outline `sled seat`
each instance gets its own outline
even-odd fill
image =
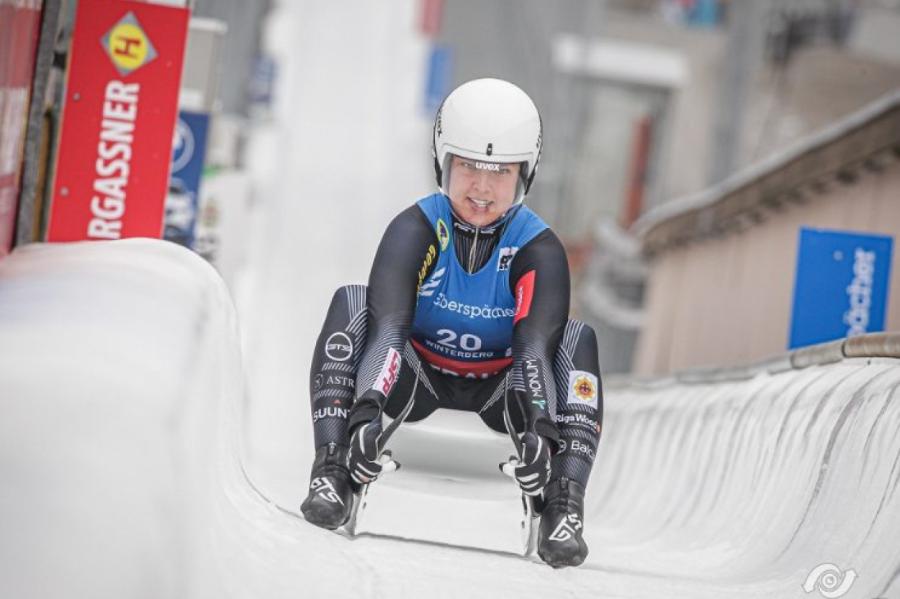
[[[440,408],[419,422],[406,422],[398,428],[388,444],[388,448],[405,469],[426,471],[431,474],[447,476],[453,478],[484,478],[497,479],[500,474],[497,464],[508,459],[515,452],[508,435],[494,431],[487,426],[476,413]]]

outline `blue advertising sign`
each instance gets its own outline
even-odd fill
[[[789,344],[788,349],[884,330],[889,285],[893,238],[888,236],[807,228],[803,227],[800,231]]]
[[[450,91],[452,63],[452,51],[449,46],[441,45],[434,45],[430,53],[425,92],[425,109],[428,116],[433,117],[441,104]]]
[[[165,204],[164,239],[189,247],[193,247],[195,226],[198,212],[200,183],[204,164],[209,123],[209,114],[181,111],[178,116],[173,143],[173,150],[169,188]]]
[[[693,0],[690,4],[687,13],[687,24],[699,27],[712,27],[718,24],[719,18],[719,0]]]
[[[266,55],[256,56],[251,74],[249,89],[249,100],[252,105],[266,108],[271,107],[273,99],[274,88],[277,76],[277,62],[271,57]]]

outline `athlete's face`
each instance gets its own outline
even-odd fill
[[[503,215],[512,205],[515,199],[520,168],[520,163],[489,163],[459,157],[454,155],[450,166],[449,197],[455,213],[470,224],[476,226],[488,225]]]

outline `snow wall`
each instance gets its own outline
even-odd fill
[[[219,485],[213,465],[220,451],[222,411],[239,405],[242,378],[235,319],[225,285],[203,260],[173,244],[145,239],[116,242],[25,246],[0,263],[0,391],[0,470],[4,479],[0,495],[0,597],[178,597],[213,596],[214,569],[209,532],[215,528],[208,501]]]
[[[307,525],[292,514],[299,505],[279,505],[244,472],[240,442],[245,396],[238,329],[228,290],[210,266],[181,247],[151,239],[114,242],[26,246],[0,263],[0,557],[0,596],[7,597],[395,597],[522,597],[544,592],[576,597],[900,597],[900,493],[900,404],[895,396],[900,380],[898,359],[857,357],[872,353],[898,354],[897,338],[875,338],[875,352],[859,343],[833,344],[742,370],[684,374],[675,378],[607,385],[604,430],[584,518],[591,554],[583,567],[556,571],[497,548],[461,547],[442,538],[448,515],[417,499],[403,506],[408,519],[431,523],[435,538],[430,540],[425,524],[408,535],[418,541],[368,535],[352,540]],[[454,500],[455,510],[476,520],[488,500]],[[384,496],[424,498],[433,485],[398,493],[386,476]],[[499,500],[507,513],[516,514],[515,493],[509,493]],[[471,477],[471,485],[510,484]],[[496,438],[473,436],[471,443],[493,443]],[[410,448],[411,477],[419,477]]]

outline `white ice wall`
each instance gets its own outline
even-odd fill
[[[0,597],[19,598],[83,597],[104,598],[221,597],[210,540],[212,492],[221,492],[215,467],[222,409],[237,407],[243,384],[235,317],[226,288],[212,268],[194,254],[174,244],[151,240],[129,240],[116,242],[26,246],[0,263]]]
[[[884,358],[856,358],[833,364],[777,373],[763,372],[748,380],[700,384],[677,383],[671,379],[609,390],[604,432],[589,499],[593,563],[612,569],[637,570],[723,589],[722,596],[759,597],[812,597],[800,588],[809,573],[820,564],[833,564],[842,570],[854,570],[856,578],[845,598],[900,597],[900,555],[895,548],[900,526],[900,424],[900,360]]]
[[[401,534],[424,542],[365,536],[352,541],[304,523],[295,516],[300,498],[281,501],[274,487],[247,471],[241,448],[241,422],[255,406],[245,403],[236,324],[228,293],[215,272],[190,252],[162,241],[130,241],[25,247],[0,263],[0,568],[0,597],[417,597],[429,595],[454,597],[591,596],[640,598],[813,597],[800,587],[814,568],[827,563],[857,576],[844,598],[900,597],[896,540],[900,527],[900,405],[896,401],[900,372],[896,359],[861,359],[761,375],[742,381],[689,384],[672,380],[607,389],[604,431],[588,496],[585,533],[592,552],[582,568],[557,571],[512,555],[516,494],[499,472],[490,480],[487,469],[468,479],[441,467],[437,478],[415,459],[415,439],[402,446],[411,467],[376,483],[370,508],[376,532]],[[458,435],[459,442],[492,444],[491,436]]]

